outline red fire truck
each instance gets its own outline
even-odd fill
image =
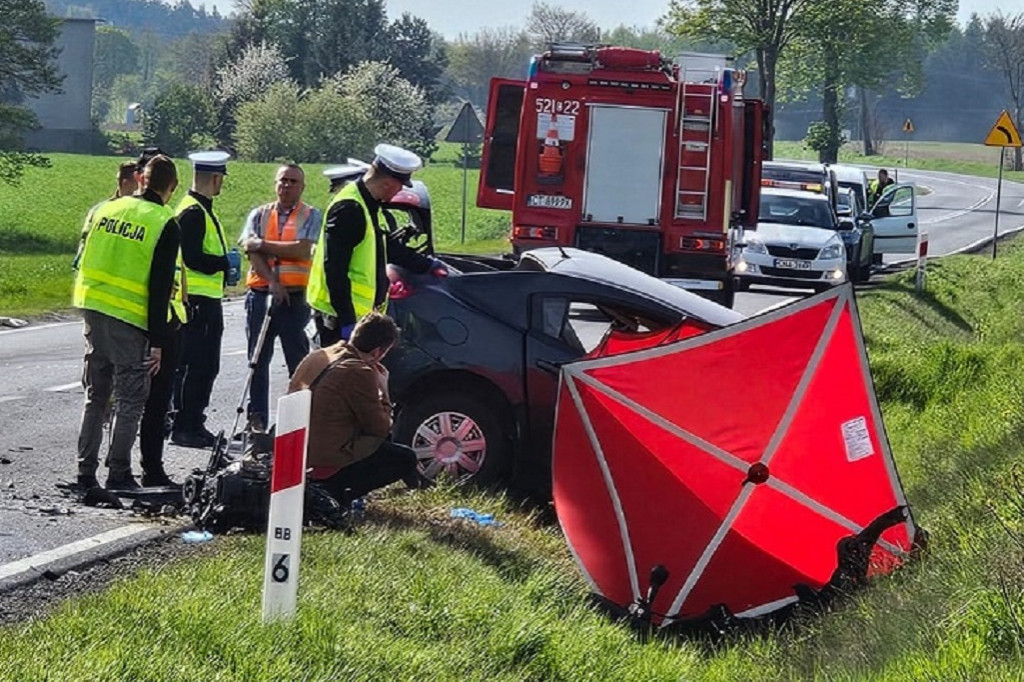
[[[736,230],[756,225],[763,144],[763,102],[742,97],[745,75],[722,56],[684,53],[676,64],[665,59],[656,50],[557,44],[532,60],[526,80],[492,79],[477,205],[512,211],[512,244],[516,253],[542,246],[571,246],[598,252],[729,305],[733,297],[731,258]]]

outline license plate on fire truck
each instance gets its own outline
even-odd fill
[[[567,210],[572,208],[572,198],[560,195],[529,195],[527,201],[528,207],[535,207],[559,209]]]
[[[807,270],[811,269],[811,262],[802,260],[782,259],[775,259],[774,266],[777,268]]]

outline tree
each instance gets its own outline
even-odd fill
[[[105,120],[112,106],[111,90],[117,77],[138,73],[139,67],[140,51],[127,32],[110,26],[99,26],[96,30],[95,38],[92,107],[92,115],[95,120]]]
[[[448,47],[449,61],[447,75],[456,94],[483,108],[487,103],[490,79],[494,77],[524,77],[532,54],[529,38],[523,31],[510,27],[497,28],[485,28],[469,36],[461,35]]]
[[[396,67],[403,78],[424,90],[431,105],[446,100],[449,94],[442,78],[448,63],[447,50],[443,37],[431,31],[426,21],[405,12],[400,18],[391,23],[387,30],[387,38],[384,42],[384,60]]]
[[[535,50],[544,50],[549,43],[568,42],[595,43],[600,40],[600,30],[585,13],[567,10],[560,7],[542,2],[535,2],[527,20],[526,31]]]
[[[145,113],[143,138],[147,144],[158,146],[174,156],[180,156],[191,150],[210,146],[216,141],[217,121],[217,109],[213,98],[207,91],[193,85],[175,84],[157,96],[152,106]]]
[[[777,90],[776,78],[779,61],[785,50],[799,34],[801,14],[813,0],[671,0],[669,11],[663,22],[668,32],[678,35],[732,44],[739,53],[754,51],[758,68],[759,91],[768,108],[765,117],[765,128],[768,132],[767,148],[769,159],[772,154],[774,127],[773,121]]]
[[[276,83],[258,98],[242,103],[237,114],[236,139],[239,155],[257,161],[331,162],[352,156],[368,157],[374,145],[376,132],[374,125],[359,102],[340,94],[335,81],[326,81],[316,90],[306,91],[291,80]]]
[[[985,44],[988,63],[999,72],[1004,80],[1005,90],[1012,104],[1012,115],[1018,131],[1022,130],[1022,107],[1024,107],[1024,14],[1005,16],[1000,11],[985,20]],[[1020,147],[1015,147],[1013,170],[1022,170],[1022,151]]]
[[[58,52],[54,44],[60,32],[60,20],[49,16],[41,0],[0,0],[0,65],[0,181],[17,185],[25,166],[49,166],[46,157],[22,152],[23,133],[38,124],[34,114],[20,105],[24,98],[59,90],[63,77],[58,74],[55,62]]]
[[[345,96],[362,103],[369,118],[375,123],[379,141],[406,147],[426,158],[430,157],[437,147],[434,135],[431,112],[422,89],[415,86],[400,76],[397,68],[382,62],[363,62],[353,67],[337,80],[339,91]]]

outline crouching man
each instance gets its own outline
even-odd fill
[[[348,341],[342,341],[310,353],[298,365],[289,385],[289,393],[306,388],[312,389],[312,399],[307,461],[312,470],[309,476],[344,506],[371,491],[400,480],[411,488],[424,487],[428,482],[418,473],[415,453],[411,448],[390,442],[392,408],[388,393],[388,372],[381,361],[398,339],[399,330],[392,319],[379,313],[369,313],[356,324]]]

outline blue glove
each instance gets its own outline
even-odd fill
[[[354,328],[355,323],[351,323],[346,325],[341,328],[340,333],[342,339],[348,341]]]
[[[229,268],[226,274],[225,282],[226,286],[235,286],[240,282],[241,276],[241,254],[237,249],[233,249],[227,252],[226,256],[229,263]]]

